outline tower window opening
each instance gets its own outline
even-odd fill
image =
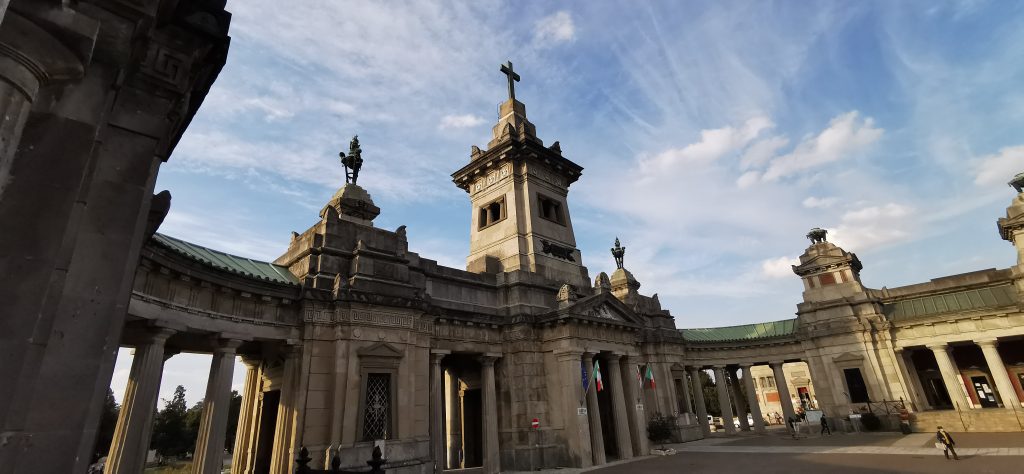
[[[503,197],[502,197],[480,208],[478,218],[478,229],[483,229],[499,221],[503,220],[506,216],[505,201]]]
[[[562,209],[561,203],[557,200],[546,197],[547,196],[538,195],[538,203],[541,217],[547,220],[557,223],[561,225],[565,225],[564,215]]]

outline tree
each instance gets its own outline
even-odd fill
[[[706,371],[702,370],[697,372],[701,380],[705,402],[707,406],[707,411],[709,415],[721,417],[721,409],[717,394],[716,383]]]
[[[175,390],[174,394],[170,400],[164,399],[165,404],[164,409],[159,411],[155,418],[151,443],[151,447],[157,450],[160,455],[171,457],[181,457],[194,446],[194,437],[190,441],[186,431],[186,420],[187,408],[185,398],[185,388],[179,384]]]
[[[187,410],[185,417],[185,436],[190,442],[193,447],[197,441],[201,424],[204,405],[204,400],[200,400]]]
[[[112,390],[108,388],[108,392],[105,399],[95,446],[94,460],[107,455],[110,447],[116,426],[120,408],[116,401]]]
[[[227,429],[225,440],[225,448],[233,452],[235,442],[238,420],[240,413],[242,398],[238,391],[232,390],[228,416]]]

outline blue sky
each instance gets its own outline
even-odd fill
[[[627,247],[626,264],[649,294],[657,292],[680,328],[725,325],[792,318],[803,286],[788,267],[806,247],[805,232],[816,225],[830,230],[830,239],[861,257],[863,282],[870,287],[905,285],[944,275],[1015,264],[1013,247],[999,239],[994,224],[1013,195],[1006,181],[1024,165],[1024,4],[1016,2],[799,2],[540,2],[351,2],[246,0],[229,2],[233,39],[227,65],[171,159],[162,167],[156,189],[170,189],[174,202],[160,232],[244,256],[272,261],[285,249],[292,230],[302,232],[316,221],[319,209],[345,181],[336,155],[358,133],[366,160],[359,180],[383,211],[374,223],[384,229],[407,225],[411,249],[449,266],[463,267],[469,245],[470,209],[467,195],[451,183],[449,174],[469,161],[470,145],[486,146],[506,85],[497,65],[510,58],[522,77],[516,92],[545,143],[560,141],[564,155],[586,168],[568,196],[578,244],[591,276],[615,268],[607,249],[617,235]],[[169,375],[192,358],[177,356],[168,363]],[[123,355],[115,375],[115,390],[128,369]],[[162,395],[172,390],[175,378],[167,375]]]

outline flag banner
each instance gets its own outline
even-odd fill
[[[594,369],[593,380],[596,385],[596,389],[598,392],[603,390],[603,382],[600,370],[599,361],[594,361]]]
[[[650,387],[652,388],[656,388],[654,374],[652,370],[650,364],[649,366],[648,364],[646,373],[646,377],[650,382]]]
[[[584,362],[581,361],[581,365],[582,383],[583,393],[586,394],[588,390],[589,386],[588,379],[588,375],[586,371]]]

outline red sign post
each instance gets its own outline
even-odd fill
[[[531,423],[531,427],[534,429],[538,429],[540,424],[538,418],[533,418]]]

